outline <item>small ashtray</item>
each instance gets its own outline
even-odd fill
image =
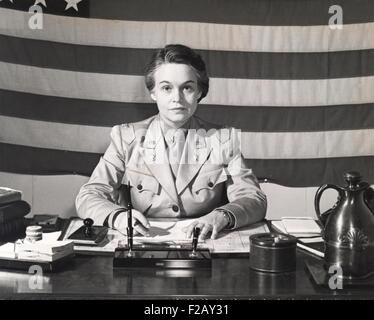
[[[296,238],[292,236],[273,233],[260,233],[250,236],[250,268],[258,271],[267,272],[290,272],[296,270]]]

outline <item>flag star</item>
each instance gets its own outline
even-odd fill
[[[47,7],[46,2],[46,0],[35,0],[35,4],[33,5],[38,5],[40,3],[46,7]]]
[[[67,4],[65,10],[67,10],[71,7],[73,7],[77,12],[78,10],[77,4],[83,0],[65,0],[65,1]]]

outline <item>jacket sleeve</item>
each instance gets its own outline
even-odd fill
[[[266,214],[267,204],[266,196],[261,189],[258,181],[252,169],[246,167],[239,143],[233,149],[233,156],[229,157],[228,164],[226,168],[226,173],[228,177],[226,184],[227,197],[229,202],[220,208],[228,211],[233,215],[235,222],[233,229],[255,223],[264,219]]]
[[[111,142],[105,153],[100,160],[93,172],[88,182],[81,187],[76,199],[76,207],[78,215],[81,219],[89,218],[93,219],[96,225],[102,225],[108,216],[122,207],[118,205],[119,194],[118,189],[120,188],[123,176],[125,172],[127,151],[121,135],[121,126],[114,126],[111,131]]]

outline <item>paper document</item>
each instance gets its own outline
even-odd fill
[[[312,218],[305,217],[285,217],[281,219],[281,223],[283,224],[285,231],[289,234],[291,234],[297,236],[311,236],[316,235],[314,236],[320,235],[321,231],[321,229],[316,220]]]
[[[301,236],[297,236],[297,234],[290,234],[295,236],[298,238],[297,242],[297,246],[302,249],[312,253],[318,256],[323,258],[324,256],[323,239],[320,235],[320,231],[317,235],[314,233],[309,234],[303,233],[301,233]],[[273,228],[278,231],[285,234],[289,234],[286,229],[282,221],[278,220],[274,220],[272,221],[271,221]]]
[[[0,245],[0,258],[12,258],[12,259],[16,258],[15,245],[14,243],[8,242],[9,243],[4,243]]]
[[[189,226],[195,220],[193,219],[189,220],[171,221],[151,220],[150,222],[151,228],[150,226],[149,233],[150,235],[146,237],[138,235],[139,236],[134,236],[134,242],[145,243],[169,243],[180,244],[191,243],[192,239],[187,238],[186,233],[182,230]]]

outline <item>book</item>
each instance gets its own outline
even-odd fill
[[[7,222],[21,218],[25,216],[30,212],[31,208],[29,204],[26,201],[20,200],[16,201],[10,203],[0,204],[0,225],[4,223],[5,222]]]
[[[19,218],[17,219],[1,223],[0,224],[0,241],[9,241],[24,237],[25,235],[26,226],[25,219],[23,218]]]
[[[6,187],[0,187],[0,204],[4,203],[8,203],[20,200],[22,199],[22,193],[21,191]]]
[[[286,232],[296,237],[307,237],[320,236],[321,232],[321,228],[315,219],[308,217],[282,217],[281,222],[283,225]]]
[[[322,258],[324,257],[324,242],[321,236],[321,232],[317,233],[304,233],[301,237],[296,235],[301,233],[292,234],[288,233],[282,221],[278,220],[272,220],[271,223],[271,229],[277,233],[288,234],[297,237],[297,247],[303,250]]]

